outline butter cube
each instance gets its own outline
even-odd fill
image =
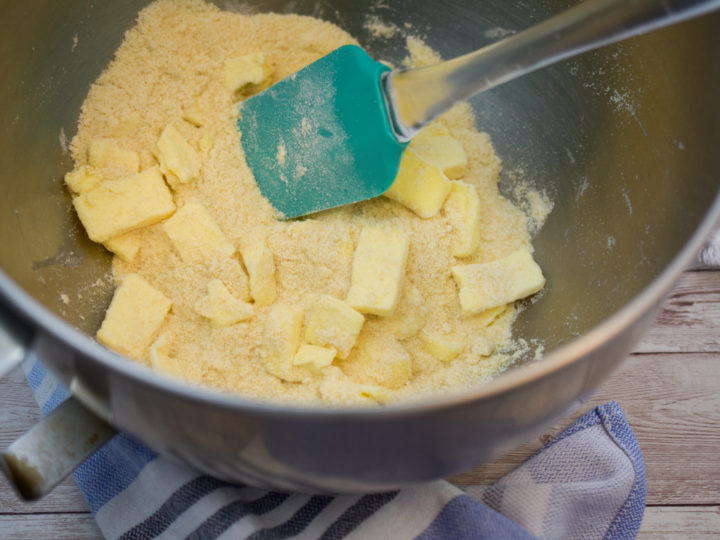
[[[276,297],[275,266],[272,253],[265,245],[264,242],[255,242],[249,244],[242,249],[242,256],[249,275],[250,293],[257,306],[266,306],[271,304],[275,301]]]
[[[241,90],[248,85],[260,85],[271,75],[272,69],[267,60],[267,54],[260,52],[227,59],[224,63],[225,82],[228,89],[232,92],[236,92]]]
[[[139,171],[140,161],[138,154],[133,151],[121,148],[109,140],[103,139],[98,139],[91,142],[88,153],[89,164],[96,169],[112,169],[127,175],[134,174]]]
[[[453,217],[453,233],[452,254],[457,257],[465,257],[473,255],[477,249],[480,241],[480,201],[475,186],[459,181],[453,181],[451,192],[445,206],[448,214]]]
[[[432,356],[441,361],[447,362],[458,356],[466,348],[466,342],[461,339],[447,336],[436,333],[421,333],[420,339],[424,347]]]
[[[345,301],[358,311],[383,316],[390,316],[396,310],[404,277],[409,247],[409,236],[405,231],[383,229],[379,227],[367,226],[361,232],[353,259],[351,285]]]
[[[389,398],[389,391],[385,388],[379,385],[357,383],[348,378],[340,369],[334,366],[329,366],[323,370],[324,376],[318,388],[318,391],[322,399],[328,402],[352,405],[361,404],[359,405],[381,404],[387,402]]]
[[[135,135],[142,122],[142,119],[140,115],[137,111],[133,111],[114,126],[111,131],[113,136],[118,137],[131,137]]]
[[[90,238],[97,242],[103,242],[132,230],[156,223],[164,219],[175,211],[175,205],[171,194],[164,182],[160,171],[156,168],[150,168],[141,173],[117,180],[106,180],[93,189],[79,194],[73,201],[74,207]]]
[[[420,130],[412,139],[409,144],[409,148],[413,151],[423,160],[440,168],[448,178],[456,179],[464,176],[467,163],[467,157],[462,145],[459,141],[451,136],[445,126],[439,123],[434,123]]]
[[[148,349],[148,360],[152,368],[166,375],[182,379],[185,379],[183,367],[176,357],[172,356],[172,341],[173,337],[170,332],[163,332]]]
[[[213,148],[213,140],[211,136],[205,128],[202,133],[198,143],[200,151],[207,156]]]
[[[157,148],[155,154],[160,164],[160,168],[171,186],[174,190],[181,184],[188,183],[199,176],[201,165],[200,157],[196,151],[184,138],[174,126],[168,125],[163,131],[157,142]]]
[[[270,310],[265,320],[263,332],[263,347],[265,355],[265,367],[269,373],[281,379],[292,382],[302,381],[302,376],[298,370],[293,364],[296,352],[300,344],[302,326],[303,312],[300,307],[283,304],[276,304]]]
[[[234,247],[226,238],[205,208],[197,203],[189,202],[164,223],[162,227],[185,263],[192,264],[231,257],[235,251]]]
[[[437,214],[451,190],[451,182],[438,167],[422,160],[412,150],[406,149],[402,157],[398,174],[390,188],[383,195],[398,202],[411,210],[421,217],[428,218]]]
[[[374,383],[390,389],[398,389],[407,383],[412,375],[412,358],[405,348],[396,340],[392,338],[370,339],[362,344],[357,362],[353,369],[362,372],[362,382]]]
[[[135,359],[143,359],[145,351],[162,324],[171,306],[171,301],[137,274],[127,274],[115,292],[102,324],[97,334],[98,341],[120,353]]]
[[[343,359],[347,358],[356,341],[364,322],[364,317],[345,302],[328,295],[321,295],[309,314],[305,334],[306,340],[311,344],[336,348],[338,358]]]
[[[453,266],[451,270],[459,288],[459,295],[462,314],[466,316],[478,314],[490,309],[510,303],[535,293],[544,286],[545,280],[539,267],[527,249],[520,249],[505,257],[488,263]]]
[[[296,366],[311,366],[317,369],[321,369],[331,365],[337,353],[334,348],[307,344],[301,344],[292,362]]]
[[[74,193],[78,194],[86,192],[98,186],[102,180],[100,174],[89,166],[81,166],[81,167],[70,172],[65,175],[65,183]]]
[[[133,231],[111,238],[104,242],[104,246],[110,251],[114,253],[127,262],[132,262],[141,247],[141,242],[140,237],[137,231]]]
[[[501,305],[484,311],[474,316],[475,321],[481,325],[488,326],[492,324],[508,307],[508,305]]]
[[[388,317],[384,320],[386,327],[389,328],[396,339],[405,339],[414,336],[424,327],[427,316],[427,308],[425,300],[415,285],[407,279],[405,281],[398,305],[392,316]]]
[[[205,122],[205,116],[202,112],[197,105],[192,105],[184,108],[182,118],[193,125],[197,127],[202,127]]]
[[[221,281],[217,279],[213,279],[208,283],[207,290],[207,295],[200,299],[194,306],[195,311],[202,316],[210,320],[213,327],[217,328],[229,326],[248,319],[252,317],[254,313],[253,307],[249,304],[235,298],[232,295]]]
[[[495,344],[487,338],[483,336],[477,336],[471,343],[469,347],[469,353],[474,359],[478,359],[478,357],[489,357],[494,353],[495,349]]]

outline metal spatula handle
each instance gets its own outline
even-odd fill
[[[419,129],[458,102],[530,72],[575,55],[655,29],[673,24],[720,8],[720,0],[588,0],[536,26],[469,54],[428,67],[390,73],[383,82],[394,127],[400,140],[409,140]]]

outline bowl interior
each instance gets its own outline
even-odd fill
[[[656,278],[687,242],[717,197],[720,164],[720,118],[719,14],[715,14],[577,57],[473,98],[479,128],[489,133],[504,164],[501,190],[520,205],[529,203],[520,185],[530,186],[549,197],[555,207],[534,239],[537,259],[548,278],[548,287],[516,323],[515,334],[553,349],[588,331],[621,308]],[[94,335],[113,291],[109,275],[110,254],[88,240],[73,213],[62,175],[73,167],[67,151],[87,89],[110,59],[145,1],[103,2],[48,2],[7,1],[0,27],[0,64],[7,80],[0,90],[6,120],[0,130],[0,167],[4,192],[0,200],[0,268],[24,289],[67,322]],[[309,14],[330,20],[352,33],[376,57],[398,64],[406,54],[404,33],[418,35],[446,58],[469,52],[569,7],[564,1],[524,3],[398,0],[393,2],[293,1],[270,1],[217,2],[223,7],[248,12],[260,10]],[[366,25],[373,17],[400,30],[390,37],[373,36]]]

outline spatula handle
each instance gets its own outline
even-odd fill
[[[396,132],[400,140],[408,140],[423,126],[458,102],[518,77],[572,56],[658,28],[670,25],[720,8],[720,0],[588,0],[536,26],[463,56],[428,67],[391,73],[383,80]]]

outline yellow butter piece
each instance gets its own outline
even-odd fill
[[[231,294],[235,297],[247,302],[251,302],[251,297],[249,293],[248,277],[239,260],[234,257],[222,259],[218,261],[213,261],[211,265],[211,272],[214,277],[221,280]]]
[[[103,242],[135,229],[156,223],[164,219],[175,211],[175,204],[158,168],[154,167],[137,174],[116,180],[105,180],[93,189],[79,194],[73,201],[76,211],[90,238],[97,242]]]
[[[199,140],[199,149],[203,154],[208,155],[212,149],[213,145],[212,138],[207,130],[203,130],[203,131]]]
[[[480,357],[488,357],[492,355],[495,350],[495,344],[487,338],[483,336],[476,336],[472,341],[469,346],[469,352],[470,356],[475,358]]]
[[[205,116],[202,112],[197,105],[194,105],[183,108],[183,119],[197,127],[202,127],[205,122]]]
[[[199,176],[201,165],[200,157],[197,152],[174,126],[168,125],[163,131],[157,143],[155,154],[160,164],[160,168],[171,186],[175,189],[181,184],[190,182]]]
[[[217,328],[229,326],[251,318],[254,313],[253,306],[235,298],[232,295],[221,281],[217,279],[212,279],[207,286],[207,294],[196,303],[194,307],[195,311],[202,316],[210,320],[213,327]]]
[[[139,171],[140,161],[138,154],[134,151],[121,148],[111,141],[104,139],[98,139],[91,142],[88,152],[88,159],[91,166],[97,169],[112,169],[126,175],[137,173]]]
[[[66,174],[64,179],[66,184],[74,193],[78,194],[86,192],[98,186],[102,180],[100,174],[89,166],[82,166]]]
[[[364,322],[364,317],[343,301],[328,295],[321,295],[311,310],[308,317],[305,335],[307,342],[311,344],[332,347],[336,349],[338,358],[346,359],[356,342],[358,336]]]
[[[397,308],[393,314],[385,319],[386,327],[389,328],[396,339],[405,339],[414,336],[424,327],[427,316],[427,306],[425,300],[415,285],[410,281],[406,279],[400,297]]]
[[[461,143],[450,135],[446,127],[439,123],[433,123],[419,131],[411,140],[408,147],[418,155],[422,160],[439,167],[448,178],[455,179],[463,177],[467,166],[467,156]]]
[[[248,272],[249,277],[250,293],[256,305],[261,306],[266,306],[272,304],[276,298],[275,266],[272,253],[265,245],[264,242],[254,242],[249,244],[242,249],[242,257]]]
[[[397,306],[404,277],[409,247],[409,236],[405,231],[387,229],[366,225],[361,232],[353,259],[351,285],[346,298],[347,303],[360,312],[386,316],[392,315]]]
[[[141,247],[141,242],[139,234],[137,231],[133,231],[111,238],[104,242],[104,246],[110,251],[117,255],[126,262],[132,262]]]
[[[267,54],[260,52],[227,59],[224,63],[224,70],[226,86],[232,92],[236,92],[241,90],[248,85],[260,85],[271,75],[272,69],[267,60]]]
[[[172,341],[174,337],[170,332],[164,332],[151,344],[148,350],[148,360],[152,368],[159,372],[176,378],[185,379],[184,371],[182,366],[178,359],[172,355]]]
[[[140,115],[137,111],[133,111],[114,126],[111,131],[112,135],[116,137],[131,137],[135,135],[142,122],[142,119]]]
[[[398,389],[407,383],[412,375],[412,358],[405,348],[396,340],[392,338],[384,338],[364,341],[362,345],[357,362],[362,366],[363,382],[377,384],[390,389]]]
[[[416,154],[412,150],[406,149],[402,157],[398,174],[390,188],[383,195],[398,202],[411,210],[421,217],[428,218],[437,214],[451,190],[451,182],[438,167],[424,161]]]
[[[324,376],[319,385],[318,390],[320,397],[327,401],[340,404],[353,405],[360,405],[381,404],[387,402],[389,398],[389,390],[379,385],[357,383],[348,378],[340,369],[334,366],[329,366],[323,370]]]
[[[448,214],[453,214],[453,233],[452,254],[457,257],[467,257],[474,254],[480,244],[480,226],[481,220],[479,196],[474,186],[461,181],[453,181],[451,192],[445,205]]]
[[[296,366],[311,366],[317,369],[321,369],[331,365],[337,353],[335,349],[331,347],[325,347],[307,344],[303,344],[299,346],[292,363]]]
[[[123,279],[115,292],[102,324],[97,334],[97,338],[100,342],[118,352],[136,359],[142,359],[146,349],[161,326],[171,306],[171,301],[138,274],[128,274]]]
[[[490,309],[510,303],[535,293],[545,285],[545,279],[541,270],[527,249],[520,249],[505,257],[488,263],[452,266],[451,272],[459,288],[459,295],[461,310],[464,316],[468,316],[478,314]]]
[[[264,324],[263,339],[263,348],[265,356],[265,367],[269,373],[281,379],[292,382],[298,382],[303,379],[302,372],[292,364],[300,343],[302,326],[303,312],[300,307],[284,304],[275,304],[268,313]]]
[[[475,321],[481,325],[488,326],[494,322],[502,314],[503,314],[508,307],[508,305],[501,305],[484,311],[474,316]]]
[[[191,264],[231,257],[235,251],[234,247],[226,238],[206,209],[200,204],[193,202],[188,202],[161,226],[168,236],[184,262]]]
[[[447,362],[457,357],[464,350],[467,345],[465,341],[461,339],[443,335],[438,333],[421,333],[420,339],[425,349],[434,357],[439,360]]]

